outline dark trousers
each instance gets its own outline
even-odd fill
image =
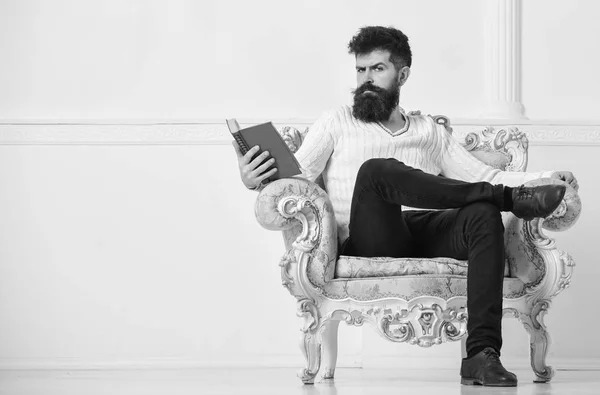
[[[350,234],[341,251],[343,255],[371,257],[446,257],[469,261],[467,280],[468,337],[467,342],[467,352],[479,346],[490,346],[499,351],[502,345],[501,327],[503,278],[505,261],[504,244],[504,228],[500,213],[504,208],[504,187],[485,182],[469,183],[428,174],[408,166],[394,159],[370,159],[363,164],[358,173],[352,200],[349,230]],[[423,209],[450,209],[442,211],[402,211],[401,205]]]

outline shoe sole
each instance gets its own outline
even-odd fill
[[[461,378],[461,384],[464,385],[476,386],[477,385],[481,386],[494,387],[516,387],[518,383],[488,383],[486,384],[482,381],[478,379],[466,378]]]
[[[564,198],[564,197],[566,193],[566,187],[564,187],[561,194],[557,204],[550,210],[549,214],[542,218],[545,218],[549,216],[557,209]],[[523,220],[526,221],[532,221],[532,220],[537,217],[524,217]]]
[[[567,188],[565,187],[564,187],[560,196],[560,198],[556,206],[551,212],[551,213],[558,208],[558,207],[563,200],[566,193]]]

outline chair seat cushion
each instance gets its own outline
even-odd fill
[[[381,257],[371,258],[348,256],[341,255],[336,263],[335,278],[362,278],[403,276],[412,275],[445,275],[466,276],[468,269],[468,262],[445,257],[431,258],[397,258]],[[505,276],[508,277],[508,268],[505,264]]]
[[[325,297],[336,300],[345,299],[360,301],[373,301],[388,298],[397,298],[408,300],[423,296],[438,297],[447,300],[454,297],[467,296],[467,278],[463,276],[445,275],[408,275],[406,276],[362,278],[340,278],[329,281],[323,291]],[[503,298],[508,299],[515,299],[523,296],[526,290],[525,285],[520,279],[505,277],[503,284]]]

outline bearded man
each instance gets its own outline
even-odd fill
[[[467,281],[467,300],[468,318],[467,357],[461,361],[461,382],[466,385],[517,386],[517,377],[504,368],[500,361],[503,277],[505,260],[502,211],[509,211],[526,220],[551,215],[566,194],[564,185],[548,185],[529,188],[521,184],[534,179],[548,177],[560,179],[577,188],[577,182],[572,173],[568,171],[532,173],[501,171],[484,164],[469,153],[439,124],[430,117],[421,115],[407,115],[399,105],[400,90],[410,76],[412,55],[407,36],[393,27],[369,26],[361,29],[349,42],[349,52],[355,56],[357,84],[352,105],[325,112],[312,126],[296,156],[301,166],[303,178],[314,182],[321,173],[335,212],[342,255],[369,257],[448,257],[469,262]],[[253,159],[258,150],[256,146],[243,156],[235,143],[242,181],[249,189],[261,189],[263,181],[278,170],[269,168],[273,163],[265,152]]]

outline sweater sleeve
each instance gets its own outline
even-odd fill
[[[334,114],[330,112],[326,112],[318,118],[310,128],[304,140],[295,155],[300,165],[301,175],[298,176],[314,182],[324,170],[333,152],[334,146],[334,139],[333,135],[334,131]]]
[[[550,177],[554,172],[552,171],[538,172],[519,172],[503,171],[489,166],[472,155],[446,130],[444,126],[434,123],[434,133],[442,139],[441,150],[439,158],[441,171],[443,176],[450,178],[473,182],[485,181],[494,184],[501,184],[507,186],[517,186],[529,181],[540,178]]]

